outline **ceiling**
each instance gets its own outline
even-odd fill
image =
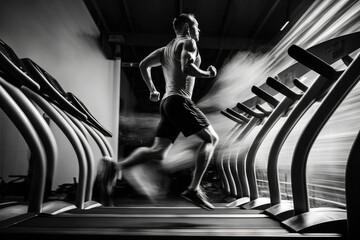
[[[137,111],[156,112],[158,104],[149,101],[147,88],[140,75],[138,68],[138,64],[144,57],[157,48],[167,44],[174,36],[172,25],[173,18],[183,12],[194,14],[199,23],[200,33],[200,39],[198,45],[202,58],[202,68],[212,65],[219,69],[225,63],[227,58],[239,51],[265,52],[270,50],[286,33],[311,5],[315,0],[83,0],[100,32],[100,45],[107,59],[121,57],[123,69],[129,81],[137,100]],[[212,85],[211,79],[197,79],[193,97],[194,101],[202,97]],[[160,92],[164,92],[164,83],[160,70],[154,70],[154,82]],[[288,20],[290,22],[283,31],[279,31]]]

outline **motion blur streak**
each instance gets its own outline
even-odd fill
[[[303,16],[292,27],[279,43],[269,52],[265,54],[252,53],[248,52],[240,52],[228,61],[220,70],[213,88],[198,104],[203,107],[214,106],[218,106],[220,110],[234,105],[239,101],[243,101],[254,95],[249,91],[253,85],[258,85],[263,84],[268,76],[275,76],[284,69],[295,62],[287,53],[287,49],[294,44],[306,49],[310,47],[335,37],[359,31],[360,29],[360,1],[316,1]]]
[[[205,109],[210,108],[220,110],[213,113],[206,113],[220,137],[220,146],[235,123],[220,114],[218,111],[234,107],[237,102],[242,102],[253,96],[250,89],[254,85],[260,85],[264,83],[267,77],[276,75],[284,69],[294,63],[293,59],[288,56],[287,50],[293,43],[305,49],[330,39],[360,30],[360,1],[315,1],[306,13],[295,23],[291,23],[292,27],[279,43],[268,54],[261,54],[246,52],[240,52],[226,62],[220,69],[214,85],[207,95],[198,102],[199,107]],[[344,206],[344,175],[347,158],[353,141],[360,127],[360,87],[358,83],[326,125],[314,144],[309,156],[308,167],[309,192],[312,206],[333,205]],[[306,113],[291,133],[282,148],[279,161],[280,175],[283,182],[283,196],[291,199],[290,177],[289,173],[293,150],[300,134],[307,122],[319,105],[317,102]],[[164,166],[171,171],[175,171],[191,165],[194,155],[194,149],[198,142],[196,137],[190,137],[185,141],[180,137],[164,162]],[[260,190],[260,195],[267,195],[266,176],[266,165],[268,153],[272,141],[285,119],[281,119],[272,130],[265,139],[256,156]],[[310,85],[317,75],[311,72],[302,79],[305,84]],[[338,62],[333,65],[335,69],[345,69],[346,67],[342,62]],[[249,135],[248,139],[253,139],[260,126]],[[350,56],[355,57],[357,51]],[[240,149],[242,146],[233,145]],[[218,151],[222,151],[219,146]]]

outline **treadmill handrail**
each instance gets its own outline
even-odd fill
[[[295,100],[285,97],[266,120],[264,124],[254,138],[251,143],[246,155],[246,176],[247,176],[250,193],[250,201],[256,200],[259,196],[258,195],[258,190],[255,165],[257,152],[264,140],[267,135],[279,120],[283,116],[290,106],[294,104]]]
[[[41,140],[45,150],[46,158],[46,175],[45,196],[44,194],[45,199],[50,195],[55,170],[58,160],[58,149],[55,137],[48,124],[42,115],[30,100],[26,96],[21,90],[25,88],[30,89],[24,85],[19,88],[6,81],[2,81],[2,85],[28,118],[31,122],[38,134]],[[30,157],[33,158],[33,156]]]
[[[251,91],[260,98],[268,103],[273,107],[275,108],[279,103],[279,101],[275,98],[260,88],[256,86],[252,86]]]
[[[2,72],[7,75],[8,75],[12,78],[11,79],[7,78],[3,78],[7,81],[11,80],[11,84],[15,85],[15,86],[19,87],[22,85],[24,85],[28,87],[33,90],[39,90],[41,86],[37,83],[27,75],[26,74],[24,67],[22,63],[19,59],[15,52],[14,53],[13,49],[0,39],[0,73]]]
[[[286,139],[295,126],[305,113],[319,98],[322,94],[324,96],[331,87],[335,81],[331,81],[320,75],[319,75],[302,97],[294,107],[280,129],[276,135],[269,152],[267,173],[268,175],[268,184],[270,193],[271,203],[273,205],[279,204],[281,202],[280,189],[278,178],[278,174],[277,170],[280,151]]]
[[[34,163],[33,167],[34,171],[34,176],[32,180],[32,184],[30,194],[28,206],[28,212],[41,213],[42,209],[42,203],[44,195],[46,174],[46,154],[40,138],[33,126],[28,118],[16,103],[10,96],[0,84],[0,108],[4,110],[5,114],[9,117],[24,138],[28,145],[34,157]]]
[[[304,92],[306,92],[308,88],[308,86],[307,86],[298,79],[297,78],[293,80],[293,82],[296,87]]]
[[[360,35],[360,31],[336,37],[312,46],[306,49],[308,51],[317,56],[326,62],[332,64],[355,51],[359,48]],[[299,78],[312,70],[299,62],[295,62],[295,63],[288,67],[277,73],[277,75],[280,79],[280,82],[284,82],[287,80],[287,76],[291,73],[291,78]],[[257,96],[253,96],[242,102],[245,103],[250,107],[253,107],[257,101],[254,101]],[[338,51],[338,48],[333,48],[329,49],[329,46],[341,46],[341,51]],[[266,86],[266,83],[264,83],[258,87]],[[292,84],[292,82],[286,82],[286,83]],[[325,50],[328,49],[329,51]]]
[[[349,239],[358,239],[358,225],[359,221],[358,220],[360,212],[358,201],[358,197],[360,193],[358,185],[358,174],[360,170],[360,164],[359,160],[360,152],[360,130],[355,139],[351,148],[346,167],[346,172],[345,185],[347,216],[348,233]]]
[[[244,122],[238,118],[234,116],[229,113],[224,111],[220,111],[220,113],[228,118],[233,121],[239,124],[244,124]]]
[[[109,137],[112,137],[112,133],[103,126],[90,112],[81,100],[74,94],[70,92],[67,92],[68,97],[69,97],[71,102],[82,112],[87,116],[87,122],[91,125],[96,128],[105,135]]]
[[[237,103],[236,107],[241,110],[254,117],[261,119],[265,118],[267,116],[264,113],[256,112],[251,109],[245,105],[241,103]]]
[[[76,118],[70,114],[68,114],[60,109],[58,111],[63,118],[67,121],[71,128],[73,128],[79,139],[81,143],[84,150],[86,156],[87,170],[86,184],[85,201],[89,201],[92,199],[93,191],[93,185],[95,180],[96,170],[95,163],[94,154],[87,138],[86,137],[88,133],[84,126],[82,125],[81,121]],[[86,131],[86,135],[82,132],[81,128],[85,128],[82,130]]]
[[[24,94],[33,101],[53,120],[66,136],[73,148],[77,157],[77,161],[79,165],[78,183],[76,192],[75,205],[79,208],[83,209],[84,207],[86,186],[87,174],[88,173],[86,155],[85,151],[79,138],[75,131],[64,118],[56,108],[59,108],[54,104],[49,102],[44,98],[35,92],[23,87]]]
[[[349,66],[353,60],[353,58],[351,56],[347,55],[343,57],[342,58],[343,63],[347,66]]]
[[[232,115],[238,118],[244,122],[246,123],[250,121],[250,119],[243,115],[244,114],[239,113],[236,111],[230,108],[226,108],[226,112],[227,112]]]
[[[256,104],[255,108],[256,106],[256,110],[257,109],[263,113],[267,116],[269,116],[272,112],[272,110],[266,110],[265,108],[258,104]]]
[[[360,54],[358,54],[356,58],[349,66],[341,76],[325,97],[320,105],[302,132],[294,150],[291,168],[291,176],[294,204],[295,215],[308,212],[310,208],[306,180],[306,165],[309,153],[312,146],[318,135],[328,120],[347,95],[360,79]]]
[[[83,120],[87,120],[87,116],[72,105],[66,97],[66,91],[60,92],[59,87],[55,87],[48,77],[54,78],[50,74],[43,69],[35,62],[28,58],[22,58],[21,60],[26,67],[28,72],[31,76],[41,87],[41,88],[38,92],[42,94],[43,97],[46,97],[47,100],[52,102],[56,104],[64,110],[74,115]]]
[[[110,153],[105,144],[99,136],[92,127],[91,127],[86,123],[84,122],[82,123],[94,140],[98,146],[100,151],[103,156],[106,156],[111,157]]]
[[[303,94],[297,93],[292,90],[289,88],[284,84],[271,77],[268,77],[266,81],[267,84],[274,89],[280,93],[291,99],[295,100],[299,100],[301,98]]]
[[[333,68],[328,64],[321,59],[316,56],[308,51],[296,45],[292,45],[288,50],[288,54],[293,58],[305,66],[311,69],[321,75],[331,80],[335,80],[339,77],[339,73]]]

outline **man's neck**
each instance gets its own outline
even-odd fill
[[[191,37],[185,34],[178,34],[177,33],[176,38],[182,38],[187,37],[185,38],[189,38]]]

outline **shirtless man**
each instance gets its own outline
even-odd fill
[[[206,117],[191,99],[195,82],[195,78],[212,78],[216,76],[217,72],[215,66],[210,66],[205,70],[200,69],[201,58],[197,48],[197,41],[199,41],[199,25],[193,14],[182,14],[173,20],[173,26],[176,36],[167,46],[157,49],[142,60],[139,66],[142,76],[150,91],[150,100],[155,102],[160,100],[160,95],[153,83],[151,75],[151,68],[161,66],[163,71],[166,85],[166,90],[160,104],[161,119],[157,129],[153,145],[150,147],[141,147],[137,149],[128,157],[123,161],[115,163],[107,160],[102,161],[102,175],[105,181],[111,182],[115,177],[118,171],[125,170],[131,166],[151,160],[163,160],[181,132],[187,137],[194,134],[198,136],[201,141],[196,154],[195,163],[195,168],[191,183],[186,191],[181,194],[183,198],[205,209],[209,210],[213,209],[213,205],[208,202],[200,187],[200,183],[208,166],[218,141],[218,136]]]

